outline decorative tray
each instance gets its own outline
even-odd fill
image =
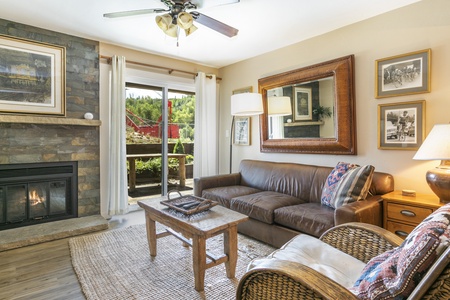
[[[189,215],[207,210],[214,206],[218,204],[218,202],[206,199],[191,195],[182,196],[179,191],[169,191],[168,196],[168,200],[161,201],[160,203],[169,207],[184,214]],[[180,197],[172,198],[171,200],[171,193],[178,193]]]

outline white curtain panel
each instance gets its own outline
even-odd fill
[[[270,117],[272,121],[272,129],[271,138],[276,139],[280,139],[284,138],[284,125],[283,116],[270,116]]]
[[[203,72],[199,72],[196,77],[196,98],[195,121],[194,162],[193,173],[194,177],[209,176],[218,174],[218,123],[217,98],[218,88],[215,75],[207,75]]]
[[[128,212],[127,170],[126,167],[126,135],[125,112],[125,101],[126,97],[125,86],[125,76],[126,64],[125,57],[121,56],[113,56],[111,64],[112,68],[110,80],[110,102],[111,114],[109,128],[110,128],[109,137],[109,148],[110,162],[108,178],[109,186],[108,190],[109,194],[107,198],[108,200],[108,214],[111,216],[124,214]]]

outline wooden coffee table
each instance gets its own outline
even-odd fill
[[[175,212],[167,207],[154,200],[138,201],[138,205],[145,210],[147,235],[149,246],[150,255],[154,257],[157,253],[157,239],[170,235],[173,235],[182,241],[184,246],[192,246],[193,267],[195,282],[195,289],[198,291],[204,291],[204,279],[206,269],[225,263],[227,278],[234,278],[237,261],[237,225],[242,222],[249,220],[247,216],[218,205],[211,208],[210,210],[190,216],[186,216],[179,212]],[[206,251],[206,239],[224,233],[224,254],[219,257],[215,257]],[[165,232],[156,233],[156,221],[168,227]],[[211,262],[206,262],[208,257]]]

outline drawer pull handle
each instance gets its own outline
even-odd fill
[[[398,230],[394,232],[396,233],[394,234],[396,234],[401,237],[405,237],[408,236],[408,233],[404,231]]]
[[[411,217],[415,217],[417,215],[413,212],[408,210],[401,210],[401,212],[400,213],[405,216]]]

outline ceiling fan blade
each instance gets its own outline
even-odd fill
[[[197,5],[198,8],[205,8],[212,7],[229,4],[238,3],[241,1],[239,0],[194,0],[190,1]]]
[[[238,33],[238,29],[232,27],[226,24],[207,16],[197,12],[190,12],[194,19],[199,23],[212,29],[229,37],[232,37],[237,35]]]
[[[111,13],[107,13],[103,14],[103,17],[110,18],[114,18],[131,16],[138,15],[154,13],[157,13],[171,11],[168,9],[161,9],[157,8],[159,9],[146,9],[127,11],[117,12]]]

